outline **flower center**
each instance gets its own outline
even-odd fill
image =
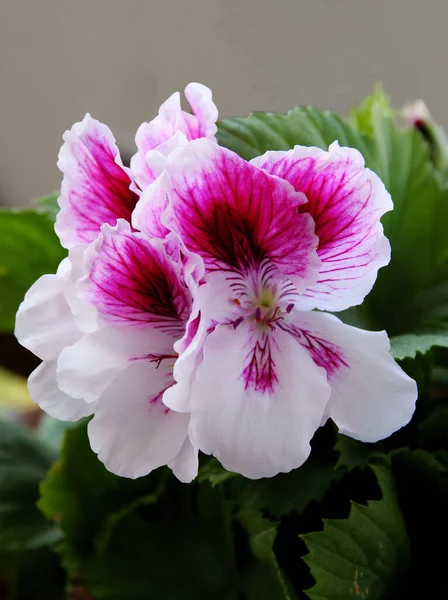
[[[232,323],[235,330],[245,319],[254,323],[259,327],[264,328],[268,327],[271,331],[275,329],[275,324],[284,319],[284,315],[290,313],[294,307],[294,303],[286,303],[281,301],[281,295],[278,294],[276,286],[263,288],[249,298],[243,300],[238,297],[233,298],[232,302],[239,308],[239,315]]]

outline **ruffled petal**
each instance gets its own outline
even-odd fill
[[[180,266],[173,262],[162,245],[156,245],[143,234],[131,231],[128,222],[120,220],[114,228],[108,225],[103,226],[100,236],[89,249],[89,254],[86,260],[86,276],[79,286],[82,297],[95,306],[105,321],[117,324],[143,326],[149,325],[171,332],[174,336],[181,337],[184,329],[183,320],[187,318],[190,305],[189,293],[180,281]]]
[[[157,366],[163,360],[167,360],[171,365],[175,360],[173,345],[174,339],[165,333],[151,328],[130,328],[105,326],[90,334],[84,336],[75,344],[64,349],[58,359],[57,378],[59,387],[70,396],[83,399],[87,402],[91,402],[97,399],[119,374],[133,362],[142,360]]]
[[[146,159],[148,151],[157,149],[162,156],[167,156],[171,150],[179,144],[183,144],[185,140],[191,140],[203,137],[216,141],[215,135],[217,130],[216,122],[218,117],[218,110],[212,99],[212,93],[210,89],[200,83],[190,83],[185,89],[185,95],[191,106],[193,115],[182,110],[179,91],[171,95],[160,107],[158,116],[149,123],[143,123],[139,128],[136,135],[136,143],[138,151],[131,161],[131,168],[142,191],[148,185],[154,181],[158,172],[149,166]]]
[[[67,257],[60,264],[56,274],[42,275],[31,287],[27,292],[17,312],[15,328],[15,335],[21,344],[43,360],[54,360],[64,347],[73,343],[79,338],[80,334],[76,327],[68,304],[65,297],[65,289],[70,276],[71,264]]]
[[[63,246],[70,249],[78,244],[87,244],[95,239],[104,223],[114,225],[119,217],[129,221],[139,195],[130,189],[131,181],[130,170],[123,166],[113,135],[107,126],[92,118],[87,114],[83,121],[74,125],[71,130],[64,134],[64,144],[60,151],[58,165],[63,174],[61,193],[58,201],[60,209],[54,226]]]
[[[332,418],[337,425],[341,433],[365,442],[374,442],[387,437],[408,423],[414,413],[417,396],[417,387],[415,381],[410,378],[393,359],[389,352],[390,344],[386,332],[370,332],[346,325],[334,316],[317,312],[297,312],[290,315],[293,323],[284,325],[308,352],[316,364],[326,369],[331,389],[331,396],[326,411],[326,416]]]
[[[31,398],[40,406],[40,408],[54,418],[65,421],[76,421],[93,413],[95,409],[95,403],[87,404],[82,400],[71,397],[61,391],[57,384],[56,377],[56,361],[45,361],[33,371],[28,380],[28,387]]]
[[[204,357],[197,370],[191,389],[191,405],[190,438],[204,453],[216,455],[225,468],[253,479],[273,476],[280,472],[287,472],[301,465],[309,455],[311,438],[319,426],[330,394],[330,390],[323,369],[317,367],[306,351],[288,334],[278,329],[274,332],[259,334],[248,325],[243,323],[236,329],[230,326],[220,326],[207,336],[204,346]]]
[[[288,183],[271,176],[251,165],[229,150],[220,147],[205,139],[191,141],[187,147],[177,149],[169,155],[167,170],[172,182],[167,219],[169,226],[179,234],[187,250],[199,254],[203,259],[208,272],[218,270],[245,273],[259,269],[262,262],[270,262],[283,274],[291,278],[299,289],[304,289],[315,281],[320,263],[316,251],[317,243],[312,218],[305,214],[299,214],[298,209],[307,199],[302,194],[296,193]]]
[[[291,183],[297,191],[305,194],[309,202],[300,208],[313,216],[319,241],[318,254],[322,262],[318,282],[305,291],[300,305],[303,310],[314,308],[332,311],[339,311],[361,303],[373,286],[379,268],[388,264],[390,260],[390,245],[384,235],[380,219],[383,214],[393,208],[391,198],[378,176],[370,170],[365,168],[363,156],[355,149],[340,147],[337,142],[331,145],[328,152],[315,148],[297,147],[287,152],[269,152],[251,162],[267,172],[282,178]]]
[[[163,392],[172,382],[171,371],[162,365],[158,369],[148,362],[138,361],[121,373],[98,400],[94,418],[88,425],[88,430],[91,446],[108,470],[120,476],[135,478],[146,475],[155,469],[174,461],[181,451],[187,437],[189,416],[186,414],[176,413],[166,408],[161,399]]]

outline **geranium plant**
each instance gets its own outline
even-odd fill
[[[192,113],[183,111],[178,92],[163,103],[157,116],[137,129],[135,154],[125,167],[110,128],[88,115],[65,133],[58,164],[62,174],[61,192],[35,202],[32,209],[0,212],[0,325],[42,361],[27,380],[30,395],[43,411],[38,430],[30,432],[7,420],[0,423],[0,580],[5,598],[270,600],[441,597],[445,586],[438,576],[448,556],[439,547],[447,504],[448,348],[448,147],[445,135],[421,102],[394,112],[380,87],[346,118],[310,107],[295,108],[287,114],[261,113],[220,120],[209,88],[193,82],[184,90]]]

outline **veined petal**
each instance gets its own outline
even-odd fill
[[[156,367],[166,359],[171,366],[175,359],[173,344],[174,340],[172,336],[152,328],[131,328],[112,326],[105,326],[92,333],[84,336],[75,344],[64,349],[58,359],[57,378],[59,387],[72,397],[81,398],[86,402],[92,402],[97,399],[118,375],[132,363],[141,360],[152,364]]]
[[[383,214],[393,208],[391,198],[378,176],[365,167],[362,155],[355,149],[340,147],[336,142],[330,146],[328,152],[315,148],[297,147],[287,152],[269,152],[251,162],[260,168],[291,183],[297,191],[305,194],[309,202],[300,208],[313,216],[319,241],[318,254],[322,262],[318,282],[305,291],[300,305],[303,310],[314,308],[332,311],[339,311],[361,303],[373,286],[379,268],[388,264],[390,259],[390,245],[384,235],[380,219]]]
[[[288,334],[280,330],[259,335],[243,322],[237,329],[227,326],[218,326],[207,338],[204,345],[204,357],[197,370],[191,389],[191,407],[190,436],[192,443],[206,453],[215,455],[227,469],[254,479],[273,476],[280,472],[287,472],[301,465],[309,455],[311,438],[320,424],[330,393],[324,370],[317,367],[306,351]]]
[[[79,338],[80,334],[75,325],[70,308],[66,300],[64,293],[70,274],[71,267],[69,258],[65,258],[60,264],[56,274],[42,275],[31,287],[27,292],[23,301],[20,306],[16,317],[15,334],[21,344],[43,360],[54,360],[65,346],[73,343]]]
[[[130,221],[132,211],[138,199],[138,195],[130,189],[131,179],[130,170],[123,166],[113,135],[107,126],[92,118],[87,114],[83,121],[74,125],[71,130],[64,134],[64,144],[60,151],[58,165],[63,174],[61,193],[58,201],[60,209],[54,226],[63,246],[70,249],[78,244],[87,244],[95,239],[104,223],[114,225],[119,217]]]
[[[326,411],[326,416],[334,420],[342,434],[367,442],[374,442],[387,437],[408,423],[414,413],[417,396],[417,387],[415,381],[410,378],[393,359],[389,352],[390,344],[386,332],[370,332],[346,325],[332,315],[316,312],[294,312],[290,314],[293,324],[284,325],[308,352],[316,364],[325,368],[331,388],[331,395]]]
[[[98,401],[94,417],[87,427],[92,448],[109,471],[124,477],[135,478],[146,475],[155,469],[176,460],[187,438],[189,415],[170,411],[163,403],[161,399],[163,392],[172,382],[171,370],[161,365],[158,369],[148,362],[138,361],[123,371],[105,391]]]
[[[206,137],[214,141],[217,128],[216,123],[218,116],[217,106],[213,103],[211,90],[199,83],[190,83],[185,89],[185,95],[191,106],[193,115],[182,110],[179,91],[171,95],[160,107],[158,116],[149,123],[143,123],[139,128],[136,135],[136,143],[138,151],[131,161],[131,167],[136,177],[137,182],[142,190],[156,179],[157,174],[154,169],[149,166],[146,159],[148,151],[156,150],[165,157],[179,143],[183,143],[184,139],[191,140],[202,137]],[[175,137],[180,133],[182,137]]]
[[[95,403],[87,404],[82,400],[71,397],[66,394],[58,387],[56,379],[56,361],[45,361],[33,371],[28,380],[28,387],[31,398],[40,406],[40,408],[54,418],[66,421],[76,421],[83,417],[91,415],[95,409]]]
[[[315,250],[317,245],[312,218],[306,214],[299,214],[298,208],[307,200],[302,194],[296,193],[290,184],[270,175],[251,165],[229,150],[220,147],[205,139],[193,140],[186,148],[178,148],[169,155],[167,169],[172,181],[168,217],[169,224],[180,236],[186,248],[202,257],[208,272],[216,270],[248,272],[258,268],[262,261],[269,261],[301,289],[307,287],[316,280],[319,261]]]
[[[127,325],[145,326],[149,325],[172,332],[180,337],[183,335],[183,317],[186,319],[190,301],[187,289],[180,282],[180,267],[171,260],[162,244],[156,245],[143,234],[131,231],[129,224],[120,219],[115,227],[104,225],[96,242],[89,249],[89,255],[86,262],[86,276],[79,286],[83,298],[94,305],[106,322]]]

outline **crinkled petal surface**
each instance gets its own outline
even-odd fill
[[[58,387],[56,379],[56,361],[45,361],[33,371],[28,380],[28,387],[31,397],[40,407],[44,411],[54,418],[66,421],[76,421],[83,417],[91,415],[95,409],[95,403],[87,404],[82,400],[71,397],[66,394]]]
[[[172,462],[177,458],[187,438],[189,415],[170,411],[162,402],[163,391],[173,382],[171,371],[163,362],[158,368],[148,361],[138,361],[123,371],[105,391],[98,401],[94,417],[87,427],[91,446],[108,470],[118,475],[131,478],[143,477],[154,469]],[[186,464],[184,472],[188,473],[190,467]],[[176,467],[181,471],[184,465],[180,464]]]
[[[61,193],[58,201],[60,208],[56,221],[55,228],[63,246],[70,249],[78,244],[88,244],[95,239],[104,223],[114,225],[119,217],[130,221],[132,212],[138,199],[138,195],[130,189],[131,181],[130,170],[123,166],[113,135],[107,126],[92,118],[87,114],[83,121],[74,125],[71,130],[64,133],[64,144],[60,151],[58,165],[63,174]]]
[[[315,148],[297,147],[287,152],[269,152],[251,162],[267,172],[282,178],[291,183],[297,191],[305,194],[309,201],[300,208],[313,216],[319,241],[318,254],[322,262],[318,281],[305,292],[300,305],[303,310],[314,308],[332,311],[339,311],[361,303],[373,286],[379,269],[390,261],[390,245],[384,235],[380,219],[382,215],[393,208],[390,196],[378,176],[365,167],[362,155],[355,149],[341,147],[336,143],[331,145],[328,152]]]
[[[326,369],[331,389],[331,396],[326,411],[326,416],[332,418],[337,425],[341,433],[365,442],[374,442],[387,437],[408,423],[413,415],[418,392],[416,384],[401,368],[392,357],[389,351],[390,345],[386,332],[370,332],[346,325],[334,316],[313,311],[292,313],[291,318],[292,323],[285,325],[312,357],[316,364]]]
[[[280,472],[287,472],[303,464],[310,452],[309,442],[320,424],[330,393],[324,370],[316,366],[310,356],[292,336],[280,330],[257,335],[250,325],[243,323],[236,330],[230,326],[220,326],[207,336],[204,346],[204,357],[197,370],[191,390],[191,407],[190,436],[192,443],[206,453],[215,455],[227,469],[253,479],[273,476]]]
[[[44,360],[54,360],[64,347],[73,343],[78,339],[80,334],[76,327],[68,304],[65,297],[65,291],[69,278],[71,266],[68,257],[61,262],[56,274],[42,275],[31,287],[27,292],[23,301],[20,306],[16,317],[15,334],[19,342],[38,357]]]
[[[142,190],[148,185],[154,181],[158,173],[148,165],[146,158],[148,151],[157,149],[165,157],[179,142],[183,144],[183,139],[190,140],[205,137],[214,140],[217,129],[216,123],[218,116],[218,110],[212,99],[212,93],[210,89],[200,83],[190,83],[185,90],[185,95],[191,106],[193,114],[182,111],[179,92],[176,92],[161,105],[158,116],[149,123],[143,123],[139,128],[136,135],[136,143],[138,151],[131,161],[131,167],[137,182]],[[182,138],[176,137],[178,133],[182,134]]]
[[[316,280],[319,263],[316,251],[317,243],[312,219],[306,214],[299,214],[298,209],[306,200],[303,194],[296,193],[290,184],[270,175],[248,163],[229,150],[220,147],[205,139],[192,141],[186,148],[178,148],[169,156],[167,169],[172,181],[168,222],[180,236],[186,248],[202,257],[208,272],[216,270],[246,272],[258,267],[262,261],[269,261],[285,275],[289,276],[298,287],[304,288]]]

